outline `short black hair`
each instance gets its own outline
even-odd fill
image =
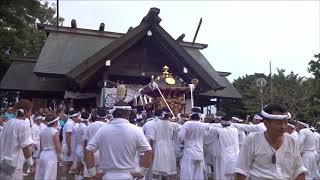
[[[193,120],[200,120],[200,114],[196,113],[192,114],[191,113],[190,119]]]
[[[116,109],[112,114],[114,118],[120,118],[129,119],[130,111],[122,109]],[[129,104],[123,101],[120,101],[114,104],[116,105],[113,106],[129,106]]]
[[[199,107],[193,107],[191,110],[191,112],[202,113],[201,108]]]
[[[84,119],[88,119],[90,115],[89,114],[89,113],[85,111],[86,112],[81,113],[81,118]]]
[[[227,114],[220,119],[226,121],[231,121],[232,120],[232,116],[228,114]]]
[[[267,112],[265,113],[273,114],[275,112],[286,113],[288,111],[286,107],[282,105],[278,104],[272,104],[265,106],[263,109],[263,111]]]
[[[106,117],[108,113],[106,109],[107,108],[100,107],[102,108],[98,108],[97,111],[97,116],[102,117]]]
[[[154,111],[154,115],[157,116],[161,116],[162,112],[162,110],[160,109],[158,109]]]

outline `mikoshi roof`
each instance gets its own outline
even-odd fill
[[[177,54],[178,54],[183,64],[185,64],[188,68],[193,69],[206,84],[213,89],[223,89],[225,85],[222,79],[199,50],[208,47],[204,44],[194,43],[194,44],[173,39],[159,24],[161,19],[158,15],[160,10],[156,8],[151,8],[149,12],[138,26],[123,34],[111,32],[89,30],[85,29],[61,27],[58,31],[52,26],[44,26],[43,28],[49,32],[50,32],[47,40],[41,52],[34,70],[35,73],[39,75],[66,76],[74,80],[80,84],[85,82],[95,73],[97,69],[105,65],[105,60],[113,57],[129,48],[134,44],[141,40],[150,29],[153,37],[158,38],[158,42],[163,46],[168,47]]]

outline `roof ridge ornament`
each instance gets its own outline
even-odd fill
[[[155,7],[151,8],[150,9],[146,16],[142,19],[141,23],[146,23],[151,25],[152,24],[158,24],[160,23],[162,19],[158,16],[160,12],[160,9]]]

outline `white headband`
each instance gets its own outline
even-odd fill
[[[287,125],[292,128],[295,128],[295,126],[289,123]]]
[[[130,111],[131,110],[132,110],[131,106],[113,106],[113,109],[109,110],[110,115],[111,114],[117,109],[121,109]]]
[[[91,118],[91,114],[88,115],[90,116],[86,119],[81,118],[81,121],[87,121]]]
[[[287,120],[291,118],[291,115],[288,111],[286,115],[278,115],[270,114],[266,112],[263,110],[262,109],[261,114],[262,116],[267,119],[278,120]]]
[[[260,115],[256,114],[256,116],[255,114],[253,118],[259,120],[263,120],[263,119]]]
[[[46,118],[42,116],[37,116],[33,119],[36,120],[44,120]]]
[[[304,126],[304,127],[309,128],[309,124],[299,121],[296,121],[299,123]]]
[[[59,117],[55,118],[55,119],[51,121],[46,123],[48,125],[53,123],[59,120]]]
[[[231,125],[231,121],[229,121],[221,120],[221,124],[224,125],[228,126]]]
[[[73,117],[80,116],[82,114],[79,112],[76,113],[71,115],[68,117]]]

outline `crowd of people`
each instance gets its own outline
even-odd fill
[[[0,180],[18,180],[23,179],[24,173],[28,172],[36,180],[53,180],[58,179],[58,167],[61,166],[60,179],[64,180],[74,175],[74,179],[95,179],[112,180],[133,179],[200,180],[204,179],[227,180],[241,180],[248,179],[252,180],[269,179],[289,180],[320,179],[320,134],[304,120],[293,121],[289,112],[284,106],[277,104],[268,105],[255,115],[250,123],[246,121],[221,112],[204,117],[200,108],[194,107],[189,115],[184,115],[173,117],[169,109],[156,110],[149,114],[137,114],[136,110],[123,101],[117,102],[112,109],[98,108],[88,112],[84,110],[80,111],[71,108],[66,112],[65,108],[59,108],[56,112],[48,109],[40,109],[32,114],[32,102],[23,98],[5,115],[0,118]]]

